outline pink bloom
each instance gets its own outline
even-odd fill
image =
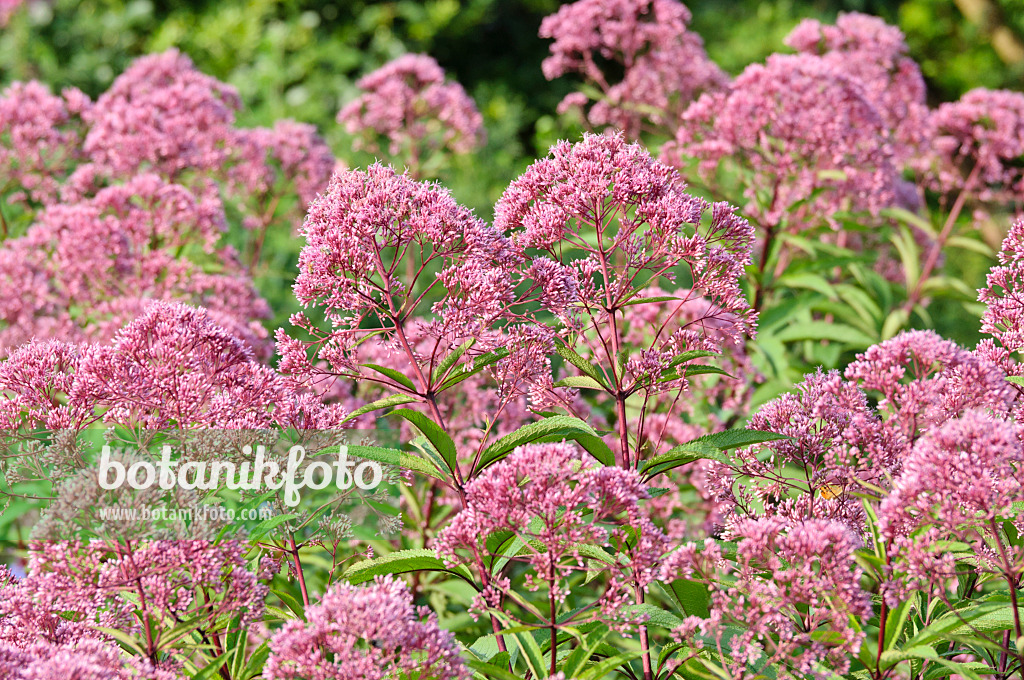
[[[879,508],[880,531],[892,542],[897,559],[891,593],[895,595],[908,586],[926,587],[942,583],[956,574],[957,555],[945,543],[951,540],[970,542],[978,556],[980,569],[1019,579],[1020,550],[1011,546],[998,547],[1004,520],[1012,522],[1018,532],[1024,530],[1019,508],[1024,501],[1024,456],[1016,423],[995,418],[982,411],[969,411],[924,435],[907,458],[892,491]]]
[[[874,16],[854,12],[840,13],[835,25],[825,25],[814,19],[805,19],[786,38],[786,44],[803,53],[821,55],[828,64],[860,82],[865,94],[874,105],[897,142],[893,149],[898,162],[907,163],[926,141],[928,113],[924,80],[919,67],[909,56],[904,36],[899,29]]]
[[[925,180],[933,190],[945,193],[965,192],[980,201],[1019,204],[1019,198],[1024,189],[1024,172],[1020,162],[1024,154],[1024,95],[1016,92],[978,88],[968,92],[958,101],[941,104],[931,115],[930,123],[933,129],[932,154],[922,160]]]
[[[289,620],[270,640],[271,653],[264,672],[267,680],[382,680],[395,677],[415,677],[424,680],[467,680],[471,676],[459,657],[457,644],[453,636],[438,627],[436,616],[425,607],[414,607],[410,591],[402,582],[388,576],[377,578],[373,584],[361,588],[338,582],[329,588],[320,602],[306,608],[305,621]]]
[[[550,55],[543,63],[544,75],[550,80],[569,73],[578,73],[590,84],[600,89],[603,95],[587,112],[588,121],[596,127],[611,126],[624,130],[628,137],[637,138],[646,124],[674,131],[680,111],[701,93],[722,88],[727,84],[727,75],[707,57],[701,37],[686,28],[692,16],[686,7],[675,0],[581,0],[561,6],[557,13],[545,18],[541,25],[540,37],[554,39]],[[588,96],[578,92],[567,96],[559,110],[588,104]],[[599,64],[613,61],[622,71],[621,81],[614,82],[610,73]]]
[[[620,625],[631,618],[621,607],[632,603],[634,588],[645,589],[657,577],[656,566],[668,548],[667,539],[647,517],[639,502],[648,495],[636,472],[615,467],[594,467],[581,460],[578,449],[567,443],[522,446],[466,484],[466,507],[439,534],[435,544],[439,556],[452,564],[468,564],[479,572],[486,586],[475,606],[483,611],[515,593],[510,582],[500,579],[488,580],[494,544],[490,537],[506,532],[524,539],[524,552],[512,560],[529,566],[523,586],[532,591],[543,589],[554,604],[563,604],[570,591],[570,580],[589,569],[599,568],[607,574],[603,592],[597,591],[592,603],[600,612],[579,619],[577,623],[594,617]],[[607,547],[611,552],[622,551],[627,555],[623,562],[586,567],[584,546]],[[627,540],[626,526],[637,532],[636,541]]]
[[[686,110],[676,141],[665,148],[664,155],[682,167],[690,156],[700,161],[701,173],[711,176],[726,159],[744,175],[743,184],[750,203],[746,209],[764,229],[775,229],[785,220],[789,229],[806,228],[822,224],[837,225],[832,215],[840,210],[866,211],[875,215],[883,208],[895,204],[898,179],[887,124],[872,99],[864,90],[861,82],[822,57],[805,55],[771,55],[764,64],[750,65],[725,91],[704,95]]]
[[[220,322],[264,354],[267,349],[266,332],[257,320],[269,316],[269,309],[257,293],[232,250],[218,243],[225,226],[222,206],[210,187],[197,196],[181,185],[169,184],[155,175],[142,174],[124,184],[103,189],[93,198],[51,206],[42,212],[24,236],[4,242],[0,250],[0,345],[11,347],[35,338],[56,338],[72,342],[108,340],[125,323],[140,313],[150,299],[176,300],[207,306]]]
[[[17,197],[44,204],[56,201],[60,184],[82,158],[81,141],[83,125],[80,116],[88,111],[91,104],[86,96],[76,90],[68,90],[63,97],[51,95],[43,85],[33,81],[28,83],[13,83],[0,96],[0,157],[1,179],[5,186],[18,192]]]
[[[237,93],[233,88],[197,71],[188,57],[174,49],[140,58],[119,76],[85,116],[90,128],[83,149],[103,174],[123,178],[147,169],[172,179],[191,169],[210,171],[222,165],[229,155],[224,143],[230,138],[235,112],[242,105]]]
[[[866,395],[836,372],[819,373],[806,376],[797,393],[785,394],[761,407],[748,421],[748,428],[787,435],[792,438],[755,446],[736,452],[733,464],[720,466],[714,484],[722,497],[733,501],[740,516],[775,515],[795,521],[825,519],[846,523],[855,533],[864,530],[864,515],[860,495],[886,484],[887,478],[899,468],[907,443],[899,433],[891,431],[868,405]]]
[[[709,541],[702,552],[693,544],[684,547],[665,562],[663,578],[674,578],[679,570],[684,576],[708,583],[711,593],[709,618],[689,617],[675,635],[683,641],[705,647],[726,657],[722,661],[729,678],[745,678],[768,665],[781,665],[780,676],[807,677],[823,680],[847,672],[865,636],[850,618],[863,622],[871,613],[871,597],[859,587],[861,571],[855,564],[854,553],[861,543],[843,524],[818,519],[790,524],[779,518],[743,520],[732,527],[731,538],[737,541],[735,567],[727,567],[716,544]]]
[[[443,71],[434,59],[426,55],[406,54],[362,78],[357,84],[364,94],[345,106],[338,114],[338,122],[344,124],[349,133],[357,136],[357,144],[370,151],[378,150],[378,139],[388,140],[388,151],[393,157],[403,152],[412,155],[408,160],[416,167],[427,160],[427,153],[444,150],[456,153],[466,153],[481,145],[484,140],[483,120],[473,101],[459,83],[446,83]]]

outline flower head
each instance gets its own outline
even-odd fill
[[[593,126],[611,126],[624,130],[630,138],[637,138],[646,123],[673,131],[680,111],[701,93],[722,88],[727,84],[727,75],[707,57],[701,37],[686,28],[692,14],[678,0],[579,0],[565,5],[542,21],[539,36],[555,40],[550,46],[551,54],[543,63],[543,74],[550,80],[569,73],[577,73],[602,90],[603,96],[589,108],[587,116]],[[588,103],[587,95],[573,92],[560,105],[561,110]],[[605,62],[615,62],[622,70],[622,79],[614,83],[611,69],[601,68]]]
[[[302,680],[313,677],[325,680],[382,680],[395,677],[416,677],[425,680],[468,680],[470,674],[459,658],[457,643],[451,634],[439,628],[436,617],[427,607],[414,607],[411,593],[403,583],[390,576],[378,577],[372,584],[362,587],[341,583],[334,584],[318,603],[306,608],[305,621],[289,620],[270,640],[270,654],[265,671],[268,680]]]

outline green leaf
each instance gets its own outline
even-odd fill
[[[407,395],[394,395],[375,401],[360,408],[347,415],[341,422],[343,423],[358,417],[367,413],[389,407],[417,401],[417,398]]]
[[[629,300],[621,305],[622,307],[642,304],[663,302],[676,301],[683,301],[683,298],[679,298],[678,296],[655,296],[657,297],[638,298]]]
[[[789,436],[771,432],[739,428],[706,435],[682,444],[679,448],[697,445],[702,446],[708,446],[723,451],[736,448],[743,448],[754,444],[789,439]]]
[[[662,583],[663,588],[670,594],[671,598],[685,616],[697,616],[701,618],[707,618],[710,614],[709,604],[710,598],[708,589],[705,584],[685,578],[681,578],[669,583]]]
[[[517,447],[529,443],[561,441],[565,438],[579,441],[581,445],[605,465],[614,465],[614,456],[592,428],[582,420],[571,416],[555,415],[528,424],[501,438],[489,446],[483,453],[478,467],[473,471],[473,475],[505,457]]]
[[[253,528],[249,533],[249,538],[254,541],[259,540],[268,534],[274,528],[279,525],[292,519],[298,518],[297,514],[280,514],[262,521]]]
[[[584,672],[578,676],[578,680],[600,680],[610,673],[624,665],[642,656],[642,652],[637,651],[633,652],[627,652],[605,659],[589,668]]]
[[[556,343],[556,349],[557,353],[568,362],[575,366],[585,374],[595,380],[605,391],[612,391],[606,384],[599,368],[582,357],[571,348],[561,343]]]
[[[270,649],[267,642],[263,642],[253,653],[248,660],[244,668],[239,676],[239,680],[249,680],[258,676],[262,675],[265,666],[270,653]]]
[[[439,425],[422,413],[408,409],[397,409],[388,414],[399,416],[414,425],[427,439],[431,443],[447,465],[450,471],[454,474],[458,470],[457,453],[455,443],[451,438]]]
[[[468,656],[465,660],[472,670],[476,671],[483,674],[484,678],[499,680],[522,680],[518,676],[512,673],[506,668]]]
[[[394,369],[371,363],[360,364],[385,376],[413,392],[417,391],[415,386],[410,379],[400,372]]]
[[[775,335],[776,339],[782,342],[790,342],[808,340],[826,340],[843,343],[855,348],[865,348],[875,343],[876,339],[857,329],[844,324],[829,323],[824,321],[805,321],[788,326]]]
[[[225,652],[219,656],[192,677],[192,680],[208,680],[218,673],[227,660],[229,652]]]
[[[358,562],[345,571],[343,577],[354,585],[371,580],[378,575],[393,575],[421,571],[431,571],[449,573],[472,583],[472,578],[467,569],[461,565],[448,567],[442,560],[438,558],[433,550],[425,549],[408,549],[395,552],[369,560]]]
[[[837,293],[833,285],[821,275],[805,272],[800,272],[782,275],[776,282],[777,286],[783,287],[791,289],[796,288],[809,289],[820,293],[830,299],[836,299]]]
[[[369,446],[349,445],[346,452],[352,456],[396,466],[416,472],[444,481],[448,481],[445,475],[435,465],[424,459],[396,449]],[[329,453],[331,449],[327,449],[323,453]]]
[[[883,649],[887,650],[893,648],[895,644],[900,638],[908,618],[910,612],[916,602],[916,598],[906,600],[890,611],[886,619],[886,628]]]
[[[438,392],[446,390],[476,374],[485,368],[494,364],[509,355],[509,350],[503,346],[494,350],[481,355],[475,358],[472,365],[462,367],[461,369],[452,371],[442,384],[437,387]]]
[[[988,602],[948,612],[937,618],[930,625],[919,631],[906,643],[906,647],[928,645],[962,636],[974,636],[978,633],[987,633],[1012,629],[1014,624],[1013,608],[1004,602]],[[1024,609],[1021,609],[1021,616],[1024,616]]]
[[[628,615],[646,615],[646,622],[642,625],[654,625],[671,630],[680,626],[684,622],[677,616],[659,607],[649,603],[642,603],[625,607],[623,611]]]
[[[1006,381],[1014,384],[1024,386],[1024,376],[1007,376]]]

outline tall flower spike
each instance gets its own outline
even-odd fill
[[[700,161],[701,172],[712,177],[726,158],[751,175],[744,183],[744,190],[750,202],[746,211],[765,229],[775,228],[784,222],[792,229],[835,223],[831,215],[844,209],[874,213],[896,202],[897,175],[887,125],[857,78],[849,76],[821,57],[805,55],[771,55],[764,64],[750,65],[725,91],[704,95],[686,110],[675,142],[665,146],[664,157],[683,167],[691,156]]]
[[[558,12],[543,19],[539,36],[555,40],[550,46],[551,54],[542,64],[544,75],[550,80],[569,73],[577,73],[602,91],[602,97],[592,104],[586,114],[590,123],[596,127],[611,126],[621,129],[631,138],[637,138],[641,131],[651,127],[673,133],[681,111],[701,93],[726,87],[728,79],[725,73],[707,57],[701,37],[686,28],[692,14],[678,0],[580,0],[561,6]],[[577,92],[567,96],[560,105],[560,110],[589,104],[587,95]],[[614,61],[623,72],[621,80],[613,83],[611,72],[616,69],[604,69],[598,64]]]
[[[357,144],[370,151],[379,151],[379,140],[386,140],[389,153],[393,156],[405,153],[410,155],[402,159],[410,164],[417,175],[429,153],[443,150],[455,153],[466,153],[483,144],[485,135],[482,117],[473,101],[459,83],[446,83],[444,71],[432,57],[420,54],[405,54],[362,78],[357,85],[364,93],[340,110],[337,118],[350,134],[357,135]]]
[[[305,621],[289,620],[269,641],[270,653],[264,673],[267,680],[303,680],[310,678],[325,680],[384,680],[397,677],[415,677],[421,680],[469,680],[470,674],[459,657],[458,646],[453,636],[439,628],[436,617],[427,607],[415,607],[406,585],[390,576],[378,576],[373,583],[362,588],[339,582],[329,588],[320,602],[306,609]]]

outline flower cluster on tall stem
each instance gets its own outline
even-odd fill
[[[738,283],[751,254],[752,228],[725,203],[711,204],[687,193],[680,175],[619,135],[587,135],[577,144],[561,142],[510,185],[495,207],[495,224],[528,257],[536,256],[569,270],[576,301],[568,306],[561,278],[556,292],[541,298],[542,306],[567,327],[557,340],[560,352],[579,374],[570,384],[604,392],[615,400],[620,462],[627,467],[637,467],[646,437],[643,413],[631,431],[626,415],[626,401],[636,394],[646,404],[652,396],[686,388],[686,362],[721,351],[724,341],[753,333],[755,318]],[[644,288],[659,285],[674,292],[661,301],[663,312],[650,335],[636,348],[624,342],[624,311],[631,305],[650,301],[637,297]],[[682,314],[698,306],[698,314]],[[536,258],[530,268],[537,272]]]
[[[590,102],[592,96],[580,91],[568,95],[559,106],[560,111],[590,106],[585,116],[591,125],[598,128],[607,126],[622,130],[631,138],[636,138],[644,131],[654,130],[670,135],[675,131],[681,111],[702,93],[724,88],[729,78],[707,55],[701,37],[687,28],[692,13],[678,0],[579,0],[561,8],[542,22],[539,36],[555,40],[550,46],[551,54],[543,63],[544,74],[549,80],[572,73],[581,75],[589,86],[600,91],[596,101]],[[621,79],[616,80],[615,69],[605,66],[610,62],[622,70]]]

